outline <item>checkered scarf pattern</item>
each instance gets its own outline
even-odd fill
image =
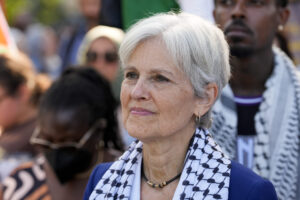
[[[255,127],[257,135],[254,145],[254,163],[253,170],[261,176],[270,180],[274,186],[279,200],[295,200],[300,192],[298,178],[300,174],[299,165],[298,161],[300,156],[299,154],[300,122],[300,75],[293,63],[280,49],[273,47],[274,59],[274,67],[273,72],[265,84],[266,89],[263,94],[263,100],[255,117]],[[233,94],[228,84],[224,89],[220,98],[216,103],[213,109],[213,122],[211,130],[213,134],[214,138],[226,154],[233,160],[236,155],[237,116]]]
[[[178,185],[174,195],[173,200],[180,200],[191,199],[204,200],[217,199],[228,200],[229,186],[231,167],[231,162],[222,152],[219,146],[214,141],[208,131],[203,129],[197,129],[190,143],[186,156],[184,168]],[[89,200],[113,200],[130,199],[136,171],[142,169],[137,169],[138,163],[142,161],[142,142],[138,141],[134,141],[127,151],[109,168],[100,180],[90,196]]]

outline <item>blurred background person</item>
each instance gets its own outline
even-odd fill
[[[300,11],[299,13],[300,7],[300,0],[289,0],[290,17],[283,31],[285,36],[286,36],[288,44],[288,46],[292,54],[292,56],[294,59],[295,64],[300,66]]]
[[[109,83],[91,68],[85,67],[69,68],[50,88],[42,99],[39,108],[37,129],[31,139],[31,143],[40,150],[41,156],[34,162],[25,164],[16,169],[3,183],[2,192],[3,199],[31,199],[36,200],[42,198],[60,200],[70,199],[74,200],[78,199],[82,199],[84,189],[91,171],[96,164],[104,162],[114,161],[120,154],[123,149],[122,143],[118,134],[118,124],[115,115],[115,110],[117,105],[112,94]]]
[[[76,64],[78,51],[80,45],[86,33],[91,29],[99,24],[99,18],[101,7],[101,0],[78,0],[79,10],[82,16],[76,20],[73,25],[66,28],[62,33],[59,48],[59,54],[61,58],[62,62],[61,68],[64,69],[68,66]]]
[[[111,84],[115,96],[119,101],[120,95],[120,88],[121,82],[123,78],[120,68],[119,58],[118,53],[119,46],[124,37],[124,33],[121,29],[100,25],[90,30],[85,36],[79,49],[78,56],[78,64],[90,66],[93,68]],[[120,114],[120,109],[118,109],[119,126],[121,134],[126,146],[128,146],[134,139],[128,135],[127,131],[123,127]]]
[[[122,29],[123,27],[121,7],[122,0],[101,0],[101,8],[99,18],[99,24],[109,26],[120,28]]]
[[[290,16],[288,20],[282,30],[281,30],[276,33],[275,44],[279,47],[293,60],[296,65],[300,63],[300,13],[298,12],[300,9],[300,0],[289,0],[289,4],[288,7],[290,11]],[[200,0],[178,0],[178,3],[182,11],[185,12],[197,15],[204,18],[209,21],[215,22],[213,15],[214,5],[214,1]]]
[[[0,138],[0,145],[2,152],[0,162],[0,179],[1,181],[16,167],[22,163],[33,159],[35,152],[29,141],[30,138],[36,125],[37,115],[37,107],[39,100],[43,93],[48,87],[50,83],[49,79],[45,76],[35,74],[32,63],[29,58],[22,53],[15,51],[11,52],[5,49],[1,49],[0,58],[0,126],[2,130]]]
[[[27,53],[30,57],[33,62],[35,67],[35,71],[38,73],[43,73],[48,75],[52,80],[56,79],[60,75],[62,71],[61,64],[61,59],[57,53],[58,47],[58,37],[56,33],[52,27],[44,25],[39,23],[35,23],[28,26],[26,33]]]
[[[101,25],[95,27],[88,32],[85,36],[83,40],[79,49],[78,56],[78,63],[82,65],[83,64],[88,65],[92,67],[107,80],[111,83],[115,81],[117,77],[120,68],[119,65],[118,49],[121,42],[124,36],[124,32],[120,29]]]
[[[289,17],[288,0],[257,1],[241,0],[215,0],[214,18],[216,22],[223,31],[230,46],[232,74],[229,84],[223,90],[220,98],[213,107],[213,124],[211,129],[214,137],[218,143],[229,156],[251,169],[261,176],[271,181],[274,184],[279,200],[291,200],[300,199],[300,170],[299,166],[300,156],[299,146],[300,130],[300,81],[297,69],[290,58],[281,50],[273,45],[277,33],[282,31]]]

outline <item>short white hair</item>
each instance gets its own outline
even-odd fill
[[[221,91],[228,82],[230,77],[229,48],[222,31],[213,24],[195,15],[184,13],[174,14],[176,13],[164,13],[162,14],[157,14],[148,18],[141,20],[131,27],[125,36],[119,50],[121,62],[123,66],[128,60],[135,49],[138,45],[148,39],[155,38],[159,38],[166,46],[167,50],[173,59],[175,64],[181,69],[182,69],[189,79],[194,89],[196,95],[203,98],[205,94],[205,86],[210,83],[216,83],[219,91]],[[201,118],[197,125],[204,127],[209,127],[211,109]]]

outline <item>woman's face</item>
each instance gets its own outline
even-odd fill
[[[91,45],[88,51],[88,52],[92,54],[91,59],[87,58],[87,63],[93,67],[105,78],[109,81],[111,82],[115,80],[119,68],[118,63],[119,65],[117,54],[117,49],[114,44],[110,39],[103,37],[96,39]]]
[[[85,18],[90,19],[94,19],[94,20],[98,19],[101,8],[101,0],[80,0],[79,5],[79,9],[80,7],[81,12]]]
[[[59,181],[63,184],[72,180],[78,174],[85,172],[96,162],[98,153],[96,150],[96,145],[99,140],[95,130],[89,128],[86,118],[81,119],[79,113],[72,110],[60,110],[56,112],[48,112],[40,116],[39,123],[39,128],[32,139],[33,144],[35,144],[44,155],[48,163],[51,167]],[[84,136],[89,137],[84,141]]]
[[[51,112],[40,117],[39,123],[40,127],[40,132],[39,137],[48,141],[52,143],[78,142],[83,136],[86,131],[87,131],[89,127],[88,127],[87,123],[82,122],[78,121],[78,115],[75,111],[71,110],[62,110],[54,113]]]
[[[173,62],[171,57],[166,50],[166,47],[159,40],[154,38],[146,41],[142,43],[136,48],[126,64],[124,70],[124,80],[121,89],[121,94],[122,114],[124,126],[130,135],[143,141],[148,140],[158,139],[176,134],[184,133],[188,130],[194,130],[195,124],[193,114],[197,113],[196,108],[198,99],[194,94],[193,88],[189,80],[186,76]]]

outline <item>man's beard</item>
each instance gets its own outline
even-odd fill
[[[230,46],[230,52],[231,56],[233,56],[239,58],[246,58],[251,56],[252,54],[253,56],[254,50],[255,49],[248,47],[234,46]]]

